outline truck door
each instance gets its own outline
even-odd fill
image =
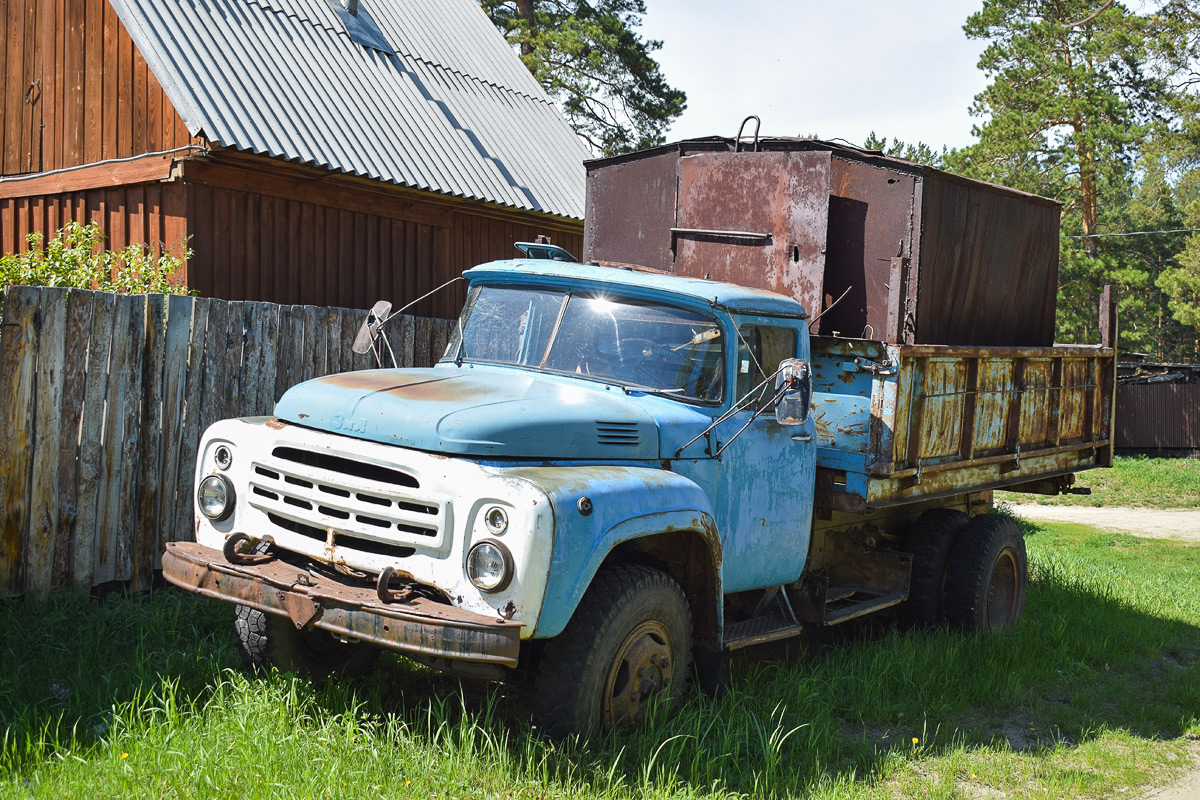
[[[752,393],[753,403],[716,428],[717,448],[724,447],[719,457],[718,523],[722,532],[724,592],[730,592],[788,583],[798,578],[806,561],[809,544],[815,473],[814,421],[810,420],[802,426],[779,426],[773,410],[774,374],[783,358],[810,358],[806,320],[737,317],[738,332],[731,385],[736,387],[735,401]]]

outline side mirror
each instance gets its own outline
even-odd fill
[[[383,323],[388,319],[392,306],[391,302],[380,300],[369,311],[357,334],[352,346],[353,352],[361,355],[371,351]]]
[[[776,379],[776,390],[775,395],[778,399],[775,406],[776,421],[781,425],[801,425],[807,422],[810,414],[812,391],[812,377],[810,365],[805,361],[798,359],[787,359],[781,363],[779,372]]]

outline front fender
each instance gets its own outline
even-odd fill
[[[656,534],[675,532],[693,532],[704,540],[716,562],[712,566],[716,588],[716,615],[720,614],[720,563],[721,545],[709,498],[697,484],[685,476],[654,467],[592,465],[564,467],[531,467],[508,470],[509,474],[530,481],[549,496],[555,519],[552,555],[544,602],[534,636],[546,639],[562,632],[607,555],[621,543]],[[585,497],[591,502],[589,513],[580,508],[580,500]]]

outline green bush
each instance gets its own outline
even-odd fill
[[[29,248],[25,253],[0,255],[0,286],[18,284],[91,289],[129,294],[142,293],[187,294],[187,286],[170,278],[182,267],[183,261],[193,255],[189,247],[180,258],[164,250],[158,257],[144,244],[132,244],[116,252],[103,248],[104,237],[95,221],[84,224],[71,222],[55,233],[47,244],[41,233],[30,233],[27,238]]]

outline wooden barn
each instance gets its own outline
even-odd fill
[[[540,235],[581,254],[586,149],[474,0],[0,0],[4,35],[0,43],[0,253],[23,250],[28,232],[51,233],[70,220],[97,220],[114,249],[135,241],[193,248],[184,280],[201,295],[284,303],[364,307],[383,297],[398,305],[416,298],[478,262],[516,255],[511,243]],[[413,308],[411,314],[455,316],[464,296],[460,283]]]

